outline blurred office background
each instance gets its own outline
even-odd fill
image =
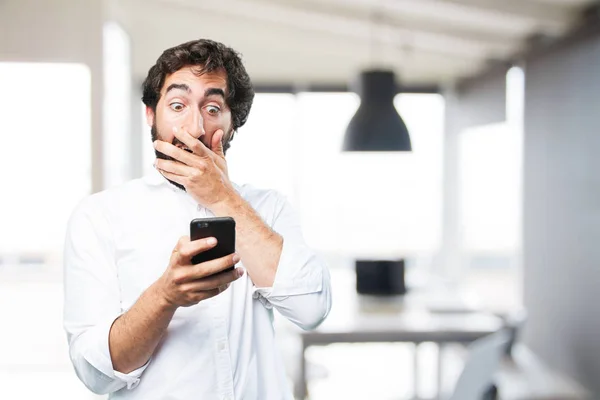
[[[291,383],[297,396],[315,399],[392,399],[460,397],[460,386],[478,386],[505,399],[600,399],[600,315],[598,310],[600,283],[600,83],[600,3],[585,0],[169,0],[0,0],[0,122],[2,191],[0,213],[0,399],[94,399],[72,372],[62,325],[62,243],[67,220],[74,206],[86,195],[140,177],[152,167],[153,158],[149,130],[144,121],[140,86],[149,68],[164,49],[195,38],[213,38],[240,51],[258,92],[247,124],[238,133],[227,156],[233,181],[280,190],[298,210],[307,241],[330,263],[335,295],[330,329],[350,336],[375,314],[384,340],[371,340],[364,335],[303,349],[303,333],[281,320],[275,320]],[[409,129],[413,152],[342,152],[344,133],[361,100],[353,85],[366,68],[394,71],[398,88],[393,103]],[[360,260],[405,260],[406,295],[382,296],[356,294],[355,261]],[[483,335],[508,327],[515,344],[495,351]],[[447,327],[481,334],[480,341],[439,339]],[[410,340],[392,339],[412,331],[424,331]],[[480,357],[479,349],[499,353],[496,357]],[[490,372],[470,375],[468,365]]]

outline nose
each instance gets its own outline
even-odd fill
[[[190,116],[186,122],[186,129],[192,136],[196,138],[200,138],[204,133],[203,118],[201,114],[200,110],[196,110],[190,114]]]

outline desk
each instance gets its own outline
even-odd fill
[[[300,374],[296,389],[296,398],[305,399],[307,392],[305,350],[311,346],[338,343],[408,342],[416,343],[433,342],[440,344],[454,342],[468,343],[482,337],[495,332],[504,326],[502,320],[494,315],[467,307],[459,311],[456,293],[438,288],[416,288],[405,295],[386,298],[380,298],[368,296],[357,296],[348,271],[342,280],[347,282],[345,287],[341,287],[339,279],[334,288],[334,305],[329,317],[320,327],[313,331],[301,332]],[[452,305],[452,309],[445,312],[431,310],[439,307],[435,304],[444,304],[443,297],[448,297],[447,305]],[[441,375],[442,364],[438,358],[438,392]],[[415,359],[415,384],[417,379],[416,358]]]

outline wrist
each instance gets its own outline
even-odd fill
[[[161,289],[159,280],[149,287],[146,293],[150,298],[153,304],[157,305],[160,311],[167,312],[174,312],[179,307],[169,300],[165,294],[164,290]]]
[[[224,216],[234,216],[241,207],[243,207],[244,201],[242,197],[234,190],[230,195],[226,196],[223,200],[214,204],[209,208],[217,217]]]

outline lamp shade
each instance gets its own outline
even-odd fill
[[[360,73],[357,91],[361,99],[361,104],[347,127],[343,143],[343,151],[413,151],[407,127],[395,108],[393,101],[397,91],[393,72],[385,70],[370,70]]]

